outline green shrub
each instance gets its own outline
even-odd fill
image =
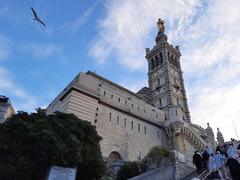
[[[39,108],[38,112],[30,114],[24,112],[20,112],[0,125],[0,179],[3,180],[33,180],[37,180],[45,177],[49,168],[53,165],[56,165],[66,167],[78,167],[77,179],[91,180],[100,178],[104,173],[105,168],[99,145],[101,138],[97,133],[94,126],[92,126],[89,122],[80,120],[79,118],[72,114],[61,113],[59,112],[53,115],[48,116]]]

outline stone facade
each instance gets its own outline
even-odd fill
[[[178,46],[174,47],[167,42],[167,36],[162,31],[157,33],[156,44],[152,49],[146,48],[146,58],[148,62],[148,77],[149,87],[144,87],[137,94],[92,72],[83,73],[79,73],[73,80],[55,99],[47,108],[47,115],[59,111],[76,114],[81,119],[91,122],[95,126],[98,133],[103,139],[101,142],[101,150],[104,157],[112,159],[131,160],[141,159],[147,154],[151,147],[158,145],[164,146],[175,153],[176,164],[183,163],[192,167],[192,158],[193,152],[204,148],[210,141],[206,130],[197,125],[192,124],[190,117],[180,62],[180,58],[181,54]]]
[[[167,137],[164,126],[165,116],[163,111],[149,104],[132,92],[92,72],[88,72],[86,73],[80,73],[51,104],[47,107],[47,114],[50,114],[56,111],[60,111],[74,114],[84,120],[89,121],[95,126],[98,133],[103,139],[101,142],[101,149],[104,157],[109,157],[112,152],[119,153],[122,160],[135,160],[139,158],[143,158],[153,145],[154,146],[161,144],[167,147]]]
[[[154,104],[152,102],[152,95],[148,87],[143,87],[142,89],[137,92],[137,95],[143,99],[144,101],[150,104]]]
[[[216,143],[214,133],[212,129],[209,124],[208,122],[207,125],[208,127],[206,129],[207,136],[209,141],[208,142],[208,146],[210,146],[213,153],[214,152],[215,152],[217,144],[216,146]]]
[[[148,47],[146,50],[146,58],[148,62],[148,75],[149,89],[152,95],[152,103],[157,107],[165,111],[166,120],[171,120],[174,113],[176,118],[180,121],[191,122],[190,117],[184,84],[182,74],[180,63],[180,58],[181,54],[178,46],[174,47],[167,42],[167,37],[163,32],[159,32],[156,38],[156,44],[151,51]]]
[[[3,123],[6,119],[11,117],[14,113],[15,115],[15,112],[11,103],[8,97],[4,96],[1,95],[0,98],[0,123]]]
[[[217,128],[217,141],[218,145],[222,146],[223,145],[225,141],[224,140],[223,134],[220,132],[219,128]]]

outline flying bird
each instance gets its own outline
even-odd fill
[[[46,27],[46,25],[37,15],[37,14],[33,8],[31,6],[32,13],[33,11],[34,19],[32,20],[37,20],[39,22],[45,27]]]

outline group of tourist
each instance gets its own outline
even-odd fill
[[[201,174],[204,170],[208,170],[214,172],[213,170],[217,170],[219,177],[222,179],[228,178],[228,170],[224,165],[225,161],[228,166],[233,180],[240,180],[240,161],[239,156],[240,150],[240,146],[239,144],[238,148],[234,148],[233,144],[226,145],[226,144],[222,146],[219,146],[216,148],[215,155],[212,151],[210,147],[206,146],[204,150],[200,151],[195,151],[194,155],[193,156],[193,164],[196,166],[198,174]]]

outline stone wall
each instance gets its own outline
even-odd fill
[[[184,157],[185,155],[185,162],[189,165],[187,166],[193,167],[192,160],[192,156],[193,158],[194,153],[197,149],[190,143],[185,139],[184,141],[185,143],[185,152]]]
[[[81,73],[80,75],[75,78],[55,100],[51,103],[47,109],[47,115],[57,111],[72,113],[79,117],[80,119],[88,121],[95,125],[98,133],[103,139],[100,143],[103,157],[108,157],[111,152],[118,152],[123,160],[134,160],[142,158],[147,154],[151,147],[158,145],[164,145],[167,149],[167,138],[163,124],[165,119],[164,112],[153,106],[145,102],[134,93],[107,80],[103,79],[92,73],[88,74]]]
[[[170,165],[160,168],[155,169],[147,172],[135,177],[128,179],[129,180],[174,180],[174,167],[173,165]]]
[[[140,119],[112,108],[105,105],[99,105],[99,112],[98,119],[96,125],[99,135],[103,137],[103,139],[101,142],[102,151],[104,156],[108,157],[110,153],[114,151],[119,152],[124,160],[135,160],[139,158],[143,158],[150,149],[151,147],[162,144],[162,145],[166,144],[166,139],[167,139],[164,128],[160,128]]]
[[[176,163],[171,163],[163,165],[159,168],[149,171],[129,179],[127,180],[183,180],[188,176],[195,171],[195,168],[190,167],[188,166],[184,163],[178,162],[174,162]]]

